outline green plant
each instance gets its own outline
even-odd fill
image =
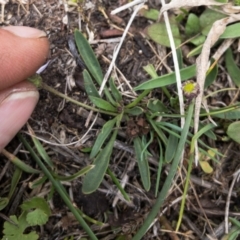
[[[133,89],[139,93],[134,99],[125,99],[111,76],[101,95],[98,90],[102,86],[103,74],[100,65],[95,56],[93,51],[82,33],[76,30],[74,34],[77,46],[80,54],[87,68],[83,71],[84,85],[91,104],[80,103],[62,94],[42,83],[42,87],[78,105],[95,112],[104,114],[107,121],[102,127],[92,147],[90,154],[91,166],[83,180],[83,193],[88,194],[98,189],[105,175],[107,173],[128,202],[129,198],[112,171],[110,170],[109,165],[115,142],[121,129],[128,129],[124,134],[132,141],[143,187],[147,192],[152,186],[148,157],[152,157],[154,145],[154,154],[159,157],[157,173],[157,179],[155,186],[156,203],[141,228],[133,239],[141,239],[157,214],[166,197],[182,157],[182,152],[187,147],[191,151],[187,154],[188,164],[188,169],[177,228],[179,229],[184,208],[193,161],[193,155],[196,141],[200,146],[201,160],[207,158],[217,162],[216,156],[222,156],[217,150],[208,146],[201,140],[200,136],[216,140],[217,138],[213,130],[216,126],[209,122],[205,126],[200,124],[200,129],[196,134],[192,134],[190,130],[193,126],[192,118],[195,98],[198,94],[195,83],[189,82],[182,88],[185,92],[187,113],[184,117],[179,114],[179,105],[178,96],[172,97],[167,87],[176,83],[175,73],[166,74],[159,77],[156,71],[150,64],[144,68],[151,78]],[[206,9],[200,17],[184,12],[186,18],[185,33],[181,36],[178,27],[179,19],[172,19],[172,29],[175,35],[175,44],[181,44],[183,40],[191,38],[190,42],[197,46],[190,55],[196,54],[200,51],[209,31],[209,25],[226,16],[214,10]],[[202,109],[200,116],[204,119],[211,117],[228,120],[240,118],[240,103],[209,111]],[[162,39],[159,43],[169,47],[165,26],[156,24],[147,29],[150,38]],[[183,82],[196,76],[196,65],[184,67],[180,49],[179,50],[180,77]],[[238,74],[239,70],[233,60],[232,54],[229,49],[225,57],[227,68],[236,85],[238,85]],[[204,87],[210,86],[216,78],[218,73],[218,67],[214,58],[207,72]],[[68,200],[62,188],[52,172],[44,168],[43,163],[39,164],[53,184],[66,199],[69,205]],[[230,25],[221,36],[220,39],[229,38],[239,36],[238,23]],[[163,164],[171,164],[169,173],[160,191],[160,178]],[[165,96],[164,101],[150,95],[156,88],[160,88]],[[212,170],[205,163],[199,162],[205,173],[210,173]],[[187,118],[183,130],[179,126],[179,120],[183,117]],[[234,139],[232,135],[235,131],[230,124],[229,136]],[[91,233],[77,213],[76,216],[79,221]],[[162,30],[160,35],[154,36],[158,29]],[[215,94],[229,89],[222,89],[211,94]],[[208,99],[210,94],[203,98]]]
[[[13,221],[11,222],[4,221],[4,226],[3,233],[4,235],[2,239],[3,240],[15,240],[19,239],[28,240],[32,240],[39,239],[39,237],[35,230],[28,233],[26,233],[26,230],[31,227],[44,225],[47,222],[50,215],[51,214],[50,209],[47,203],[43,198],[35,197],[31,199],[23,202],[21,206],[22,211],[19,217],[18,217],[14,215],[9,218]]]

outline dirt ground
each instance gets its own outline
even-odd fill
[[[73,31],[81,25],[82,32],[87,35],[88,30],[94,37],[91,44],[105,73],[109,65],[114,50],[131,15],[131,10],[126,10],[113,17],[108,13],[128,1],[119,0],[103,1],[86,1],[78,7],[72,6],[67,6],[66,1],[54,0],[30,0],[28,4],[10,0],[5,9],[5,22],[1,25],[22,25],[38,28],[47,32],[50,43],[49,65],[41,75],[46,84],[78,101],[89,103],[83,84],[82,69],[71,52],[69,45],[73,38]],[[91,226],[99,239],[117,239],[120,235],[125,237],[121,239],[130,239],[142,224],[145,218],[155,201],[154,188],[147,192],[143,189],[133,150],[132,143],[126,135],[127,126],[123,126],[122,133],[118,138],[110,164],[110,168],[120,180],[127,175],[129,179],[125,189],[131,198],[131,203],[126,203],[108,177],[105,177],[98,191],[86,196],[81,192],[82,178],[64,185],[75,203],[86,215],[105,223],[103,228],[93,225]],[[219,141],[212,144],[221,149],[222,153],[228,152],[227,157],[222,161],[222,165],[217,167],[213,176],[204,174],[200,168],[194,168],[191,177],[191,187],[179,235],[169,233],[174,227],[178,218],[180,203],[173,203],[181,195],[179,191],[174,188],[162,207],[168,209],[165,213],[146,234],[143,239],[217,239],[204,237],[219,228],[221,236],[224,229],[224,212],[231,175],[238,165],[237,159],[239,147],[235,145]],[[45,90],[40,90],[40,100],[29,122],[35,133],[43,142],[45,148],[55,165],[56,172],[63,175],[72,174],[91,163],[88,154],[80,150],[92,146],[101,127],[109,117],[101,114],[90,132],[84,136],[92,122],[93,117],[89,120],[89,112],[52,94]],[[138,15],[131,26],[130,33],[125,40],[116,63],[117,67],[133,87],[149,78],[141,68],[149,63],[156,64],[158,60],[154,53],[147,44],[141,33],[148,24],[148,20]],[[76,239],[86,236],[84,232],[58,195],[55,193],[51,201],[52,214],[47,224],[40,228],[35,229],[40,235],[40,239],[56,240],[72,236]],[[14,196],[17,196],[2,213],[8,216],[18,213],[18,207],[23,200],[35,195],[47,197],[51,188],[48,183],[41,188],[33,190],[29,188],[29,183],[35,179],[32,175],[24,174]],[[4,196],[7,192],[13,171],[13,166],[9,163],[6,169],[7,160],[0,154],[1,168],[5,169],[4,175],[1,180],[0,196]],[[17,151],[18,156],[27,163],[36,167],[36,163],[20,148],[18,139],[14,139],[7,148],[10,152]],[[230,216],[238,216],[239,201],[237,189],[235,189],[231,199]],[[151,164],[151,181],[156,180],[156,166],[154,158]],[[159,9],[158,1],[151,1],[145,3],[150,7]],[[162,181],[166,177],[167,167],[162,173]],[[167,62],[168,66],[172,67],[172,60],[168,57]],[[157,72],[161,74],[167,73],[164,67]],[[27,136],[27,127],[21,131]],[[77,144],[65,145],[76,141],[81,139]],[[153,94],[160,95],[157,89]],[[157,51],[159,46],[154,45]],[[1,227],[3,220],[0,220]]]

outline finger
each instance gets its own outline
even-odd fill
[[[10,141],[26,122],[30,116],[34,108],[37,103],[39,96],[38,92],[34,86],[28,82],[25,81],[18,84],[13,87],[0,91],[0,114],[1,118],[0,131],[0,152]]]
[[[3,89],[13,85],[21,81],[34,74],[41,65],[45,62],[48,55],[49,49],[49,43],[46,37],[45,33],[39,30],[28,27],[20,27],[12,26],[10,27],[0,28],[0,41],[1,45],[0,52],[0,67],[1,71],[0,80],[0,89]]]

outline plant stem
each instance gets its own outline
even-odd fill
[[[168,175],[165,181],[161,191],[159,194],[155,204],[145,220],[145,221],[142,226],[132,240],[138,240],[142,239],[142,238],[147,231],[149,227],[152,223],[154,219],[157,215],[167,195],[172,183],[172,179],[173,179],[175,175],[180,161],[182,156],[182,152],[185,145],[186,140],[188,133],[193,113],[194,104],[192,102],[189,107],[189,108],[185,124],[184,125],[179,143],[170,170]]]
[[[137,105],[143,98],[144,97],[153,89],[148,89],[146,90],[145,90],[132,102],[125,107],[127,108],[131,108]]]
[[[36,154],[25,139],[19,134],[18,136],[23,143],[24,145],[32,155],[35,160],[44,173],[51,182],[56,190],[70,210],[76,218],[86,232],[92,240],[98,240],[94,233],[92,231],[73,205],[59,181],[56,181],[50,172],[46,167],[41,160]]]
[[[115,113],[108,111],[101,110],[94,107],[92,107],[90,106],[75,100],[60,92],[56,90],[44,83],[43,84],[42,82],[41,87],[44,89],[54,94],[67,100],[68,101],[73,103],[81,107],[91,110],[95,112],[103,113],[108,115],[117,116],[118,114],[119,113]]]

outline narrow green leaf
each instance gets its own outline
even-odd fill
[[[40,173],[42,171],[37,170],[26,164],[22,161],[16,157],[13,159],[12,160],[12,161],[18,168],[27,173],[34,174]]]
[[[201,44],[197,44],[197,47],[190,51],[187,55],[188,58],[199,54],[201,53],[203,45],[203,43]]]
[[[37,151],[44,161],[46,163],[47,163],[50,168],[53,168],[53,164],[50,158],[45,150],[42,145],[40,141],[35,137],[34,133],[31,129],[29,130],[33,132],[32,133],[31,137],[34,144],[37,150]]]
[[[159,191],[160,180],[161,174],[163,163],[163,150],[161,142],[159,138],[157,138],[158,143],[159,147],[159,164],[158,166],[157,177],[155,191],[155,196],[156,198]]]
[[[92,96],[96,97],[101,98],[94,84],[90,75],[86,69],[83,71],[84,85],[84,86],[88,96]]]
[[[14,155],[7,151],[8,150],[3,149],[2,152],[13,164],[23,171],[31,174],[40,173],[40,171],[32,168],[32,167],[28,165],[22,161]]]
[[[7,197],[3,198],[0,198],[0,211],[4,209],[8,204],[9,202],[9,198],[5,198]]]
[[[120,192],[121,192],[125,199],[126,200],[130,202],[131,201],[128,195],[125,191],[123,187],[121,185],[116,177],[112,171],[111,171],[108,167],[107,172],[110,176],[112,180],[115,184]]]
[[[216,64],[211,71],[207,74],[205,82],[204,87],[205,88],[209,87],[215,80],[217,76],[218,72],[218,65]],[[213,63],[213,61],[210,62]]]
[[[10,200],[16,188],[17,184],[18,184],[20,179],[22,175],[22,171],[21,169],[17,167],[14,172],[13,176],[11,180],[11,185],[10,190],[8,194],[8,197]]]
[[[153,207],[149,213],[143,224],[136,234],[135,235],[132,240],[137,240],[142,239],[142,238],[155,218],[159,212],[172,184],[172,181],[175,175],[178,168],[179,163],[181,159],[182,154],[186,141],[189,130],[191,120],[192,120],[193,111],[194,107],[193,103],[191,103],[188,111],[184,127],[183,128],[180,140],[177,149],[174,159],[171,166],[167,177],[164,183],[161,191],[159,194]]]
[[[82,57],[85,64],[90,73],[100,86],[103,80],[103,74],[99,63],[90,45],[87,40],[80,31],[76,30],[75,30],[74,34],[77,47],[79,52]],[[107,88],[104,88],[104,93],[105,93],[108,100],[113,104],[115,103],[110,93]]]
[[[33,189],[43,184],[47,179],[47,177],[45,176],[43,176],[37,179],[32,182],[29,183],[29,188],[32,189]]]
[[[150,80],[143,83],[136,87],[135,88],[134,90],[140,90],[153,89],[155,88],[167,86],[171,84],[176,83],[176,79],[174,71],[173,73],[167,74]],[[195,76],[196,74],[196,67],[195,65],[191,65],[191,66],[184,68],[180,70],[181,79],[182,81],[187,80]]]
[[[222,119],[235,120],[240,119],[240,108],[236,108],[238,109],[233,109],[229,111],[225,111],[217,113],[211,112],[210,111],[210,115],[213,117],[216,117]]]
[[[149,64],[143,67],[143,69],[153,78],[157,78],[158,76],[157,72],[156,71],[156,70],[152,64]]]
[[[204,132],[204,136],[205,135],[209,138],[213,140],[217,140],[217,138],[214,132],[210,129],[208,131]],[[200,130],[204,127],[206,126],[202,123],[199,123],[199,130]]]
[[[118,89],[117,88],[112,77],[111,77],[109,81],[110,87],[111,88],[111,92],[116,101],[116,102],[120,102],[122,100],[122,96]]]
[[[150,109],[153,113],[158,112],[162,112],[166,113],[168,112],[168,108],[158,99],[150,99],[147,104],[147,108]]]
[[[105,123],[100,132],[95,142],[90,155],[90,159],[94,158],[97,155],[107,138],[110,134],[113,129],[113,128],[116,123],[117,119],[116,117],[112,119]]]
[[[89,194],[93,192],[98,188],[102,181],[105,173],[109,164],[110,158],[113,148],[114,142],[116,138],[118,130],[115,130],[110,140],[106,146],[97,156],[93,163],[94,166],[95,164],[95,167],[87,173],[83,181],[83,183],[82,190],[84,194]]]
[[[225,55],[226,67],[229,74],[231,78],[236,85],[236,86],[240,87],[240,70],[238,66],[237,65],[234,60],[233,55],[231,48],[227,48],[229,49],[227,50]]]
[[[142,161],[141,158],[141,154],[143,150],[143,148],[141,140],[139,137],[135,137],[133,141],[134,141],[134,146],[136,157],[138,162],[138,166],[140,173],[142,182],[145,190],[148,192],[151,186],[150,177],[150,171],[148,163],[147,155],[145,152]]]
[[[224,32],[220,37],[222,39],[236,38],[240,37],[240,23],[237,23],[233,24],[229,26],[227,26]]]
[[[230,217],[229,216],[229,220],[232,221],[230,222],[236,226],[240,229],[240,221],[234,218]]]
[[[76,44],[78,48],[78,50],[83,59],[84,62],[91,74],[97,82],[100,86],[101,85],[103,78],[103,74],[99,63],[92,49],[87,40],[80,31],[76,30],[75,29],[74,33]]]
[[[175,135],[171,134],[170,134],[168,139],[166,148],[165,153],[165,161],[166,163],[170,163],[173,159],[177,148],[178,143],[178,139]]]
[[[152,127],[155,131],[161,140],[164,144],[166,147],[167,142],[167,138],[166,136],[161,129],[162,128],[158,128],[155,122],[149,117],[148,116],[148,120]]]
[[[135,107],[128,109],[125,110],[125,113],[127,113],[133,116],[137,116],[143,113],[144,111],[144,109],[138,106],[135,106]]]
[[[21,142],[23,142],[24,145],[30,153],[33,158],[37,163],[44,173],[48,178],[52,184],[54,188],[59,194],[62,200],[65,202],[69,209],[73,214],[75,216],[79,223],[89,236],[91,240],[96,240],[98,239],[92,231],[88,224],[84,221],[83,217],[81,216],[79,212],[80,210],[75,208],[77,207],[73,205],[66,191],[66,190],[60,182],[55,180],[48,168],[45,165],[38,156],[33,150],[26,140],[19,134],[18,135],[18,136]],[[86,215],[85,218],[87,218]],[[90,220],[89,217],[88,220]]]
[[[65,176],[55,175],[55,178],[61,181],[72,181],[76,179],[77,179],[82,176],[88,172],[95,167],[92,165],[88,165],[90,166],[87,166],[81,169],[81,170],[74,174],[70,176]]]
[[[221,239],[233,240],[237,240],[239,235],[240,235],[240,230],[237,229],[237,230],[233,228],[234,229],[231,229],[230,233],[228,233],[226,237],[228,238],[224,238],[225,236]]]
[[[201,128],[192,138],[190,150],[190,153],[193,153],[194,151],[195,144],[194,144],[200,137],[202,135],[206,132],[214,128],[215,126],[215,125],[211,123],[212,124],[208,124]]]
[[[113,112],[116,112],[116,107],[115,107],[105,100],[103,100],[103,99],[92,96],[89,96],[90,99],[94,105],[101,109]]]

